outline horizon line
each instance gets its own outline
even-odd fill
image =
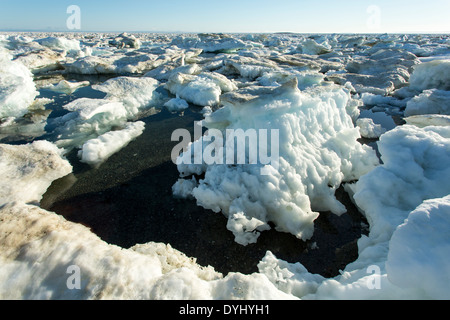
[[[328,35],[332,34],[377,35],[389,34],[396,35],[417,35],[421,34],[426,35],[450,35],[450,31],[445,32],[439,31],[419,31],[397,32],[399,31],[391,32],[306,32],[284,31],[270,31],[248,32],[244,31],[240,32],[214,31],[165,31],[161,30],[151,31],[135,30],[109,31],[87,30],[59,30],[37,29],[0,29],[0,32],[10,32],[33,33],[132,33],[136,33],[175,34],[312,34],[321,34]]]

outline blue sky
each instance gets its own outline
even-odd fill
[[[0,30],[30,30],[69,31],[66,22],[70,15],[66,13],[68,5],[78,5],[81,13],[81,31],[146,31],[219,32],[276,32],[329,33],[450,33],[450,0],[384,0],[378,1],[356,0],[338,1],[324,0],[320,1],[288,0],[225,0],[220,1],[190,0],[124,0],[120,1],[84,0],[0,0]]]

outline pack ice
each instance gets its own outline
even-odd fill
[[[299,238],[308,239],[313,235],[313,222],[318,216],[318,211],[331,211],[339,215],[346,211],[345,207],[335,198],[334,193],[343,181],[355,180],[375,167],[379,163],[372,149],[357,142],[360,135],[347,111],[351,98],[347,90],[332,86],[308,90],[300,93],[295,76],[291,81],[268,93],[243,103],[224,103],[224,107],[205,117],[204,124],[208,129],[218,129],[223,131],[225,138],[227,129],[256,129],[279,130],[279,168],[275,169],[272,163],[269,175],[260,175],[260,169],[265,164],[258,164],[226,165],[226,160],[214,165],[197,164],[189,158],[194,159],[196,150],[205,151],[209,143],[204,139],[198,140],[191,145],[189,150],[178,158],[178,169],[182,176],[199,175],[204,173],[204,178],[200,179],[191,193],[200,205],[211,210],[224,213],[228,218],[227,228],[233,232],[237,242],[245,245],[256,241],[261,231],[269,229],[268,221],[275,223],[277,230],[291,233]],[[199,143],[204,145],[196,147]]]
[[[16,34],[6,33],[0,36],[0,298],[8,299],[449,299],[450,256],[448,231],[450,220],[449,158],[450,154],[449,35],[421,35],[183,34],[120,34],[82,33],[59,35],[44,33]],[[222,275],[209,266],[203,266],[167,244],[151,242],[125,249],[104,242],[88,228],[38,207],[43,195],[54,180],[72,174],[72,165],[65,157],[70,150],[78,148],[79,161],[98,166],[142,133],[146,125],[145,119],[160,111],[164,107],[173,112],[202,108],[204,128],[226,137],[226,130],[279,130],[279,160],[268,163],[223,164],[189,161],[211,150],[207,134],[192,142],[178,160],[179,179],[173,186],[174,196],[191,197],[201,206],[224,215],[237,243],[248,245],[258,241],[259,234],[273,226],[279,231],[290,233],[304,240],[313,236],[315,220],[323,210],[343,215],[346,209],[336,198],[335,191],[342,184],[369,225],[369,232],[358,239],[358,257],[331,279],[310,272],[299,262],[286,262],[268,250],[258,265],[258,272],[248,275],[237,272]],[[53,100],[38,96],[43,86],[36,85],[51,78],[46,90],[74,98],[57,107],[62,115],[48,117]],[[103,98],[79,96],[81,86],[104,94]],[[80,270],[80,281],[68,282],[70,271]],[[370,139],[370,144],[361,144],[361,137]],[[275,141],[269,138],[267,144],[268,151]]]

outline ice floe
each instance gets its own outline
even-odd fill
[[[18,146],[14,146],[3,144],[0,145],[0,169],[2,178],[1,183],[0,206],[4,204],[17,201],[26,203],[33,202],[35,203],[40,201],[42,196],[50,185],[52,181],[62,177],[68,174],[72,171],[72,167],[69,162],[61,157],[62,150],[58,149],[55,145],[47,141],[36,141],[30,144]]]
[[[28,112],[28,108],[33,102],[38,93],[35,86],[32,75],[28,68],[21,63],[16,61],[11,61],[12,56],[8,52],[1,48],[0,49],[0,120],[9,117],[20,117]]]
[[[95,166],[99,165],[106,160],[112,155],[127,145],[132,140],[142,134],[145,127],[145,123],[141,121],[130,123],[128,123],[124,129],[120,130],[110,131],[96,138],[87,141],[81,148],[78,154],[82,162]]]
[[[273,222],[279,231],[289,232],[302,239],[309,239],[313,233],[313,222],[318,216],[317,210],[329,210],[339,215],[346,211],[344,206],[335,198],[334,193],[342,182],[357,179],[377,165],[378,161],[373,150],[358,143],[359,131],[355,128],[346,108],[351,98],[348,91],[332,87],[302,93],[298,90],[296,78],[267,94],[243,103],[230,104],[205,117],[204,124],[207,128],[221,130],[225,136],[226,129],[240,129],[244,131],[250,129],[279,130],[279,159],[276,169],[273,162],[268,175],[260,175],[260,169],[266,164],[259,161],[253,164],[248,161],[250,155],[243,153],[247,160],[244,164],[235,166],[224,165],[231,155],[222,155],[222,163],[208,165],[190,160],[198,157],[198,152],[206,152],[209,141],[198,140],[192,144],[189,150],[178,159],[178,169],[182,176],[205,173],[192,193],[199,205],[217,212],[222,211],[228,218],[228,228],[235,234],[237,243],[246,244],[255,242],[261,230],[267,230],[269,221]],[[237,153],[239,151],[226,149],[227,152]],[[274,146],[278,141],[270,141]]]

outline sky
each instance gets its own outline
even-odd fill
[[[289,32],[304,33],[450,33],[450,0],[444,0],[368,0],[323,0],[319,1],[305,0],[183,0],[121,0],[88,0],[0,0],[0,31],[59,31],[144,32],[203,32],[248,33]],[[66,10],[71,4],[77,6],[80,13]],[[67,23],[79,20],[79,24]]]

